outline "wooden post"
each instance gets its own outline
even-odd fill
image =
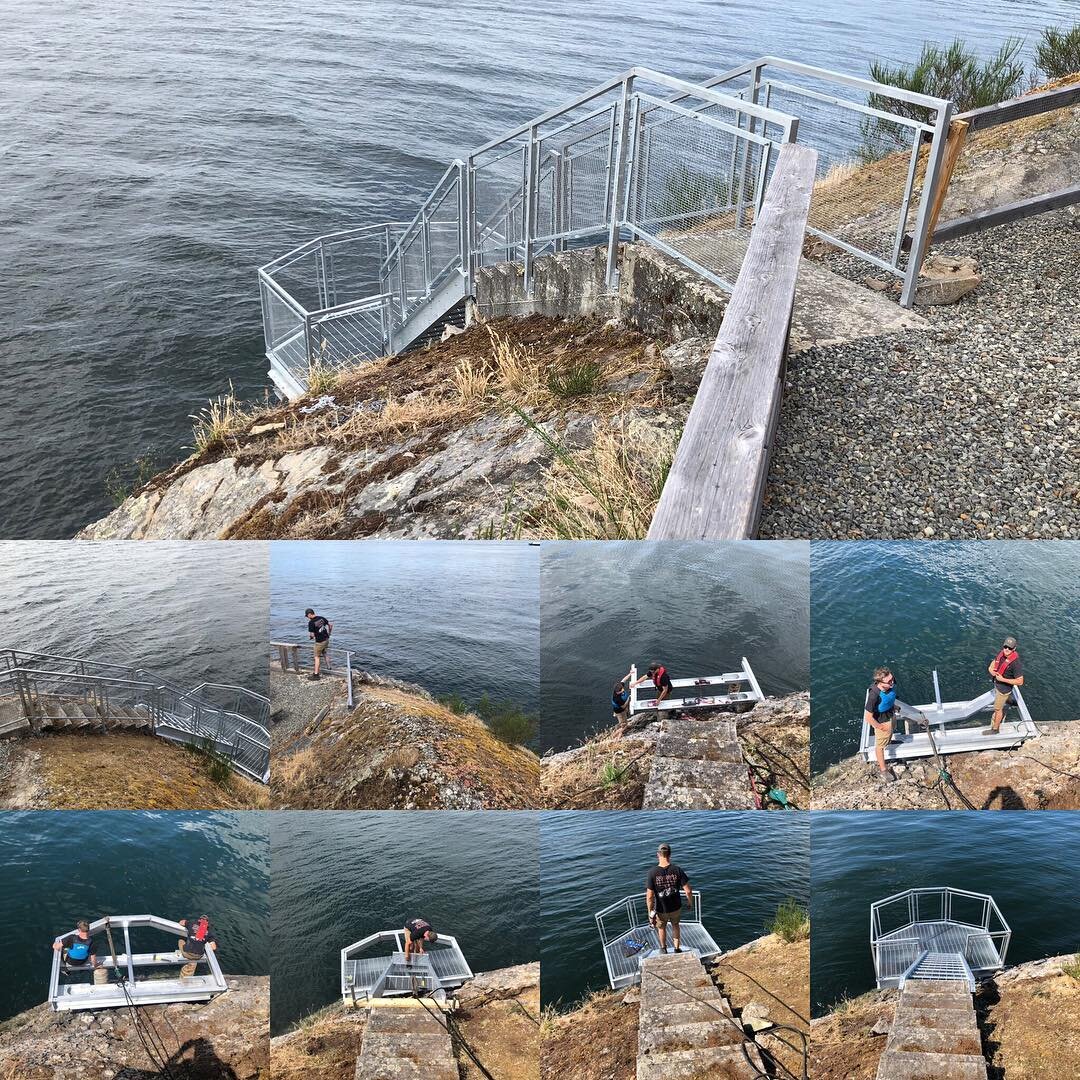
[[[941,209],[949,187],[952,176],[968,134],[969,122],[962,120],[953,120],[950,125],[945,151],[940,180],[931,208],[927,236],[927,246],[932,244]]]

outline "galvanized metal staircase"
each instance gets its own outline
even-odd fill
[[[193,689],[184,688],[146,669],[100,661],[7,649],[0,651],[0,736],[85,731],[143,731],[173,742],[204,746],[225,757],[235,771],[264,784],[269,781],[269,699],[242,687],[203,683]]]
[[[908,978],[902,987],[887,1042],[876,1073],[877,1080],[987,1080],[987,1069],[972,1000],[972,989],[967,977],[952,978],[949,973],[968,967],[960,954],[938,954],[925,960]]]
[[[715,1080],[741,1080],[765,1075],[763,1062],[755,1045],[746,1039],[729,1006],[694,953],[653,955],[642,963],[639,1020],[639,1041],[636,1074],[638,1080],[654,1080],[659,1076],[675,1080],[694,1080],[705,1077]]]

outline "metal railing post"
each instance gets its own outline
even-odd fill
[[[566,240],[562,234],[566,231],[564,216],[565,201],[563,188],[566,172],[563,154],[558,151],[554,156],[554,162],[552,182],[553,192],[553,231],[556,235],[554,250],[558,252],[564,251],[566,247]]]
[[[332,306],[329,294],[326,267],[324,242],[320,239],[318,246],[318,263],[319,291],[321,303],[321,307],[324,309]]]
[[[474,289],[473,253],[475,240],[473,189],[474,162],[471,156],[459,167],[459,209],[460,251],[461,267],[465,278],[466,296],[472,296]]]
[[[908,308],[913,306],[918,277],[929,239],[930,211],[940,178],[946,146],[946,139],[952,116],[953,104],[948,100],[938,112],[935,122],[932,142],[924,179],[922,194],[900,300],[901,307]]]
[[[618,284],[618,248],[621,224],[619,213],[622,205],[629,136],[630,102],[634,77],[630,76],[624,79],[619,111],[619,129],[614,161],[614,173],[607,255],[606,280],[609,289],[615,289]]]
[[[524,270],[524,288],[526,296],[532,296],[533,278],[533,239],[535,235],[536,227],[539,146],[538,129],[535,125],[529,129],[525,175],[525,201],[523,218]]]
[[[350,708],[354,707],[352,674],[351,667],[351,652],[346,651],[346,670],[347,692],[347,703]]]
[[[309,372],[314,362],[314,350],[312,332],[312,322],[310,314],[305,313],[303,320],[304,324],[304,334],[306,358]]]
[[[425,297],[430,296],[431,292],[432,276],[430,245],[430,226],[428,214],[424,213],[421,219],[421,243],[425,282],[424,287]]]

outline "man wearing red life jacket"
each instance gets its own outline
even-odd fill
[[[647,681],[652,681],[658,692],[652,707],[658,706],[660,702],[669,696],[672,688],[672,682],[665,666],[658,661],[654,661],[649,667],[646,675],[633,684],[635,687]]]
[[[186,960],[190,961],[181,968],[180,974],[181,978],[191,977],[195,974],[198,962],[205,958],[207,948],[217,951],[216,937],[206,914],[179,920],[179,924],[185,928],[186,937],[178,940],[178,949]]]
[[[994,709],[991,727],[983,730],[982,735],[997,734],[1000,730],[1006,706],[1013,696],[1013,688],[1023,685],[1024,681],[1022,661],[1017,651],[1017,640],[1009,635],[1004,641],[1002,648],[988,667],[988,672],[994,681],[995,689]]]

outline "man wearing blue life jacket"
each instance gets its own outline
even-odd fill
[[[88,920],[80,919],[77,923],[75,931],[57,938],[52,944],[53,952],[60,952],[63,965],[69,972],[83,970],[92,971],[95,984],[104,983],[107,979],[107,969],[98,967],[96,955],[96,939],[90,935]]]
[[[896,779],[895,774],[885,765],[884,748],[890,743],[893,733],[893,721],[896,705],[896,688],[894,675],[888,667],[881,666],[875,669],[872,682],[866,692],[864,707],[864,721],[875,731],[875,752],[880,778],[885,782],[890,782]]]
[[[619,729],[618,733],[622,735],[629,717],[630,691],[628,685],[630,678],[629,673],[613,686],[612,690],[611,703],[613,719],[617,724]]]

